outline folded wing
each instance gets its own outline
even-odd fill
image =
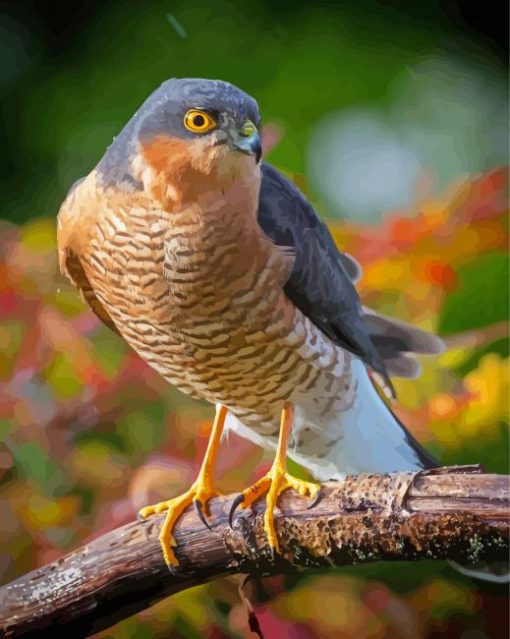
[[[327,227],[297,188],[271,165],[264,164],[262,168],[262,181],[259,205],[259,222],[264,232],[278,245],[293,250],[295,257],[294,267],[284,290],[290,300],[334,342],[358,356],[381,378],[384,386],[393,394],[393,389],[388,375],[415,378],[419,372],[419,365],[413,357],[412,353],[435,354],[442,352],[443,344],[439,338],[406,323],[377,313],[361,306],[354,284],[361,275],[360,267],[354,258],[339,251]]]

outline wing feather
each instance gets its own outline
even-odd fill
[[[404,322],[377,313],[361,305],[354,285],[361,275],[361,268],[353,257],[339,251],[327,227],[295,185],[270,165],[264,164],[262,168],[262,180],[259,205],[258,220],[263,230],[276,244],[294,252],[295,260],[290,277],[284,288],[289,299],[335,343],[350,351],[362,359],[392,391],[389,374],[405,377],[415,377],[419,372],[420,366],[412,357],[412,353],[429,354],[439,354],[445,347],[439,338]]]
[[[342,255],[336,246],[330,232],[300,191],[284,176],[268,164],[263,164],[262,169],[262,179],[259,203],[258,220],[263,230],[278,246],[294,247],[295,259],[293,269],[284,290],[290,300],[334,342],[358,356],[374,370],[381,374],[391,389],[387,372],[364,324],[361,305],[352,281],[358,273],[354,261]]]

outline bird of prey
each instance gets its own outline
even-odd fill
[[[170,79],[153,92],[113,142],[92,172],[73,186],[58,215],[59,263],[98,317],[125,340],[154,369],[183,392],[216,404],[216,415],[207,449],[198,477],[186,493],[140,511],[141,517],[167,511],[160,539],[166,563],[174,569],[178,564],[172,530],[183,510],[194,503],[203,521],[208,514],[207,501],[215,494],[213,471],[224,427],[276,452],[273,465],[267,474],[240,494],[233,507],[245,508],[263,496],[266,500],[264,523],[270,547],[277,553],[279,545],[272,512],[281,493],[289,488],[314,499],[319,485],[292,477],[286,470],[287,453],[320,481],[353,473],[422,469],[438,465],[396,419],[377,387],[392,396],[391,375],[415,377],[419,368],[412,353],[440,353],[443,347],[440,339],[421,330],[362,307],[354,286],[360,270],[355,260],[339,251],[324,223],[294,184],[261,158],[260,117],[256,100],[224,80]]]

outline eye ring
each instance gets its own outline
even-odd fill
[[[195,133],[206,133],[217,127],[217,121],[208,113],[198,109],[191,109],[185,114],[183,122],[186,129]]]

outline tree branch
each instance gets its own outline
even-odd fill
[[[480,468],[463,466],[416,473],[352,476],[341,482],[329,482],[322,487],[322,499],[310,510],[306,500],[288,491],[281,498],[281,515],[276,519],[282,554],[273,559],[266,544],[262,521],[263,503],[257,504],[255,510],[237,515],[233,530],[228,527],[228,513],[232,496],[211,501],[211,531],[207,530],[190,509],[183,515],[175,532],[180,568],[176,575],[170,574],[163,561],[157,536],[164,516],[153,516],[145,522],[132,522],[103,536],[49,565],[25,575],[0,590],[0,637],[52,637],[59,632],[72,638],[85,637],[117,622],[169,595],[227,574],[250,573],[259,576],[291,571],[299,567],[342,566],[378,560],[450,559],[463,563],[507,560],[509,544],[509,477],[480,473]]]

